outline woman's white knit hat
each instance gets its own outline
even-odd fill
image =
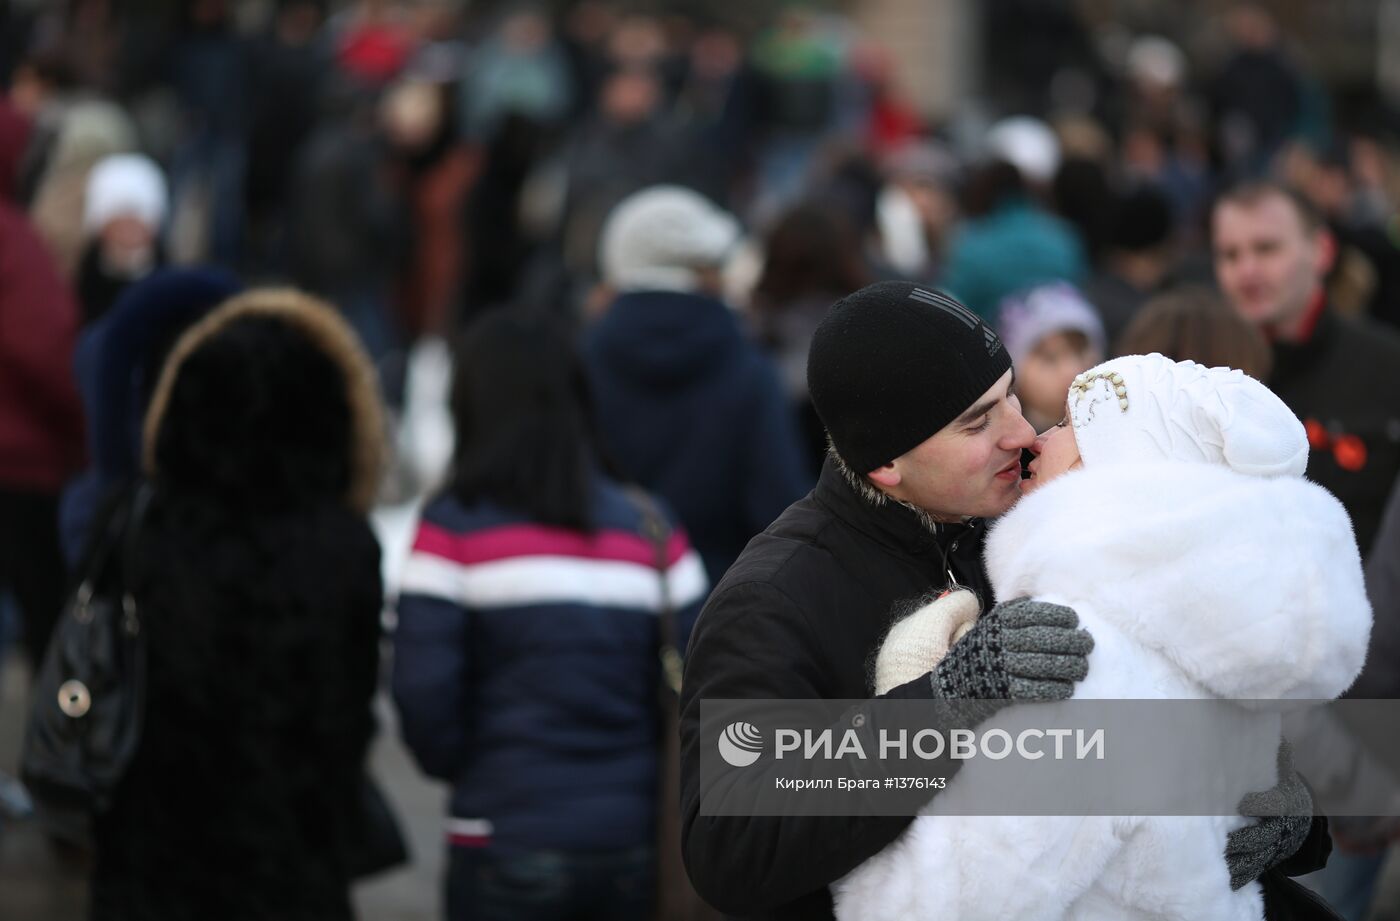
[[[1068,394],[1068,406],[1081,458],[1086,466],[1142,463],[1170,460],[1223,464],[1241,473],[1260,476],[1302,475],[1306,468],[1309,447],[1305,429],[1293,412],[1264,385],[1236,369],[1208,368],[1191,361],[1174,361],[1156,353],[1116,358],[1088,370],[1075,379]]]
[[[104,158],[94,166],[88,177],[84,202],[84,230],[91,235],[97,233],[109,222],[119,217],[134,217],[157,233],[162,228],[168,213],[168,205],[166,181],[160,167],[148,157],[138,154],[116,154]]]

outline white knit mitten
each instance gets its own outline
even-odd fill
[[[951,648],[977,621],[980,611],[979,602],[974,592],[959,588],[921,607],[894,625],[886,636],[876,659],[875,678],[875,693],[879,695],[928,673],[937,666]]]

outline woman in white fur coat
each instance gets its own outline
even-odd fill
[[[1075,698],[1235,699],[1293,701],[1334,698],[1352,683],[1363,663],[1371,622],[1359,555],[1347,514],[1334,496],[1303,478],[1308,446],[1302,425],[1271,392],[1242,373],[1149,355],[1114,359],[1080,375],[1069,392],[1066,420],[1040,437],[1024,499],[995,525],[986,548],[989,575],[997,598],[1031,597],[1072,607],[1095,640],[1087,678],[1076,687]],[[1260,919],[1265,916],[1259,882],[1232,889],[1224,855],[1228,833],[1246,824],[1242,817],[997,816],[961,815],[980,793],[975,762],[959,773],[898,839],[833,886],[836,916],[844,921],[929,918],[950,921],[1018,919]],[[895,626],[877,659],[877,692],[927,669],[969,615],[956,595],[930,605]],[[1278,772],[1272,754],[1233,778],[1240,794],[1274,785]]]

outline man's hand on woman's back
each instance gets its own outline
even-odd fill
[[[933,671],[934,692],[945,699],[989,699],[1023,701],[1067,699],[1072,695],[1075,683],[1084,679],[1088,671],[1087,657],[1095,645],[1088,631],[1078,627],[1078,615],[1068,607],[1021,598],[999,604],[986,614],[957,642]]]

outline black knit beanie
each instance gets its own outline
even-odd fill
[[[993,330],[973,312],[945,294],[904,282],[880,282],[863,288],[834,303],[817,329],[808,355],[807,376],[812,402],[842,460],[857,473],[866,473],[888,463],[925,441],[972,406],[1011,366],[1010,356]]]

